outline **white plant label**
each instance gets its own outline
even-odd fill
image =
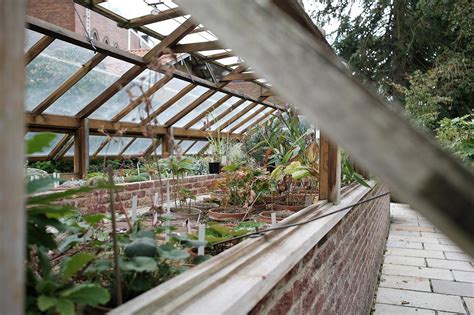
[[[133,223],[136,222],[137,218],[137,211],[138,203],[138,199],[137,195],[133,195],[132,200],[132,221]]]
[[[271,222],[272,227],[275,227],[277,223],[276,217],[276,213],[274,212],[272,212],[271,215],[271,220],[272,224]]]
[[[203,224],[199,224],[198,229],[198,239],[200,242],[204,242],[205,240],[205,225]],[[205,246],[199,246],[198,249],[198,254],[199,256],[203,256],[205,253]]]

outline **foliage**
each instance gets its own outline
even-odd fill
[[[223,135],[220,129],[220,127],[213,132],[209,131],[208,137],[209,147],[207,151],[212,157],[214,162],[220,162],[222,161],[222,157],[225,156],[226,152],[226,145],[228,140],[228,136]]]
[[[189,190],[190,189],[180,188],[182,189],[178,190],[177,195],[178,202],[180,207],[189,207],[191,206],[191,202],[196,200],[196,195]]]
[[[249,232],[244,228],[231,228],[224,225],[213,222],[210,222],[205,229],[205,241],[211,244],[227,240],[227,239],[243,235]],[[194,234],[191,234],[188,236],[194,239],[197,239],[197,236]]]
[[[468,164],[472,167],[474,167],[474,115],[465,115],[465,116],[453,119],[445,118],[441,120],[439,126],[436,131],[436,138],[440,141],[442,145]]]
[[[341,167],[342,169],[342,184],[344,185],[348,185],[355,181],[356,182],[363,186],[370,188],[369,184],[366,181],[363,176],[356,172],[351,161],[349,160],[348,155],[344,152],[342,155]]]

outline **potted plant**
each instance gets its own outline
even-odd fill
[[[219,174],[221,170],[221,164],[225,158],[226,146],[227,139],[223,136],[220,129],[218,129],[214,132],[209,131],[208,138],[209,143],[209,147],[208,151],[210,155],[211,160],[209,162],[209,174]]]

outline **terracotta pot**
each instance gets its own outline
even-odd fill
[[[272,206],[273,210],[278,211],[288,210],[291,211],[296,212],[301,210],[305,208],[307,206],[303,205],[295,205],[277,204],[273,204]]]
[[[184,219],[197,220],[201,213],[201,210],[198,209],[193,207],[171,207],[170,210],[171,214],[172,214],[178,219]]]
[[[244,208],[238,207],[228,207],[226,208],[220,207],[218,208],[214,208],[209,210],[208,214],[209,218],[214,220],[221,221],[226,221],[241,220],[244,218],[246,211]],[[227,212],[225,211],[230,211],[228,210],[233,210],[233,212]]]
[[[197,203],[193,203],[192,206],[194,208],[196,208],[202,211],[207,211],[210,209],[214,208],[218,208],[219,206],[219,204],[212,202],[195,202]]]

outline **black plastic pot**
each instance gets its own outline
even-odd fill
[[[209,162],[209,173],[212,174],[219,174],[220,172],[221,167],[221,163],[219,162]]]
[[[275,163],[270,163],[272,164],[268,164],[267,167],[267,171],[270,173],[272,173],[275,169],[276,168]]]

